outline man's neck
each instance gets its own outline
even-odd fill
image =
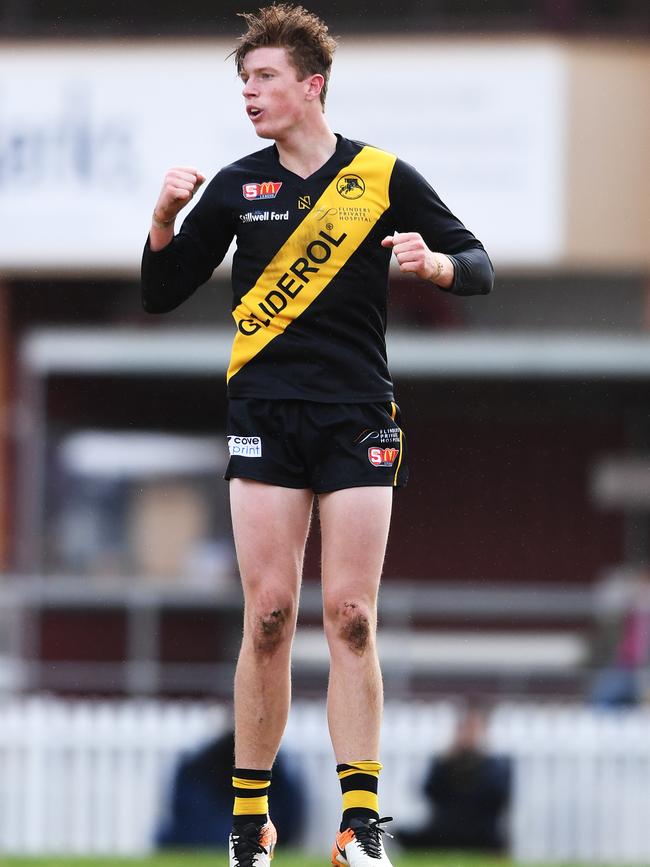
[[[336,137],[322,116],[322,122],[316,123],[312,129],[301,128],[300,132],[295,132],[282,139],[276,141],[280,162],[286,169],[303,178],[307,178],[323,166],[335,152],[337,144]]]

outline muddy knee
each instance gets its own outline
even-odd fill
[[[353,602],[346,602],[339,609],[337,613],[336,632],[338,639],[344,643],[350,650],[359,655],[365,652],[371,641],[374,629],[369,614],[366,609]]]
[[[274,652],[289,636],[288,619],[289,621],[288,611],[280,608],[259,616],[255,625],[254,644],[256,652],[266,655]]]

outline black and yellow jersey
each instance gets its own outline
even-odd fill
[[[387,363],[385,341],[388,276],[391,251],[381,246],[381,239],[397,230],[419,232],[432,250],[446,253],[454,261],[455,277],[450,291],[463,295],[487,293],[492,288],[493,270],[482,244],[449,211],[429,184],[412,167],[385,151],[338,136],[335,154],[317,171],[305,180],[282,166],[275,146],[267,147],[224,168],[214,177],[170,244],[155,254],[146,244],[142,264],[143,307],[151,313],[173,310],[211,276],[236,236],[232,270],[232,311],[236,328],[227,379],[229,396],[246,398],[295,399],[329,402],[374,402],[392,400],[393,390]]]

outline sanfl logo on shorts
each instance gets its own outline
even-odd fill
[[[368,448],[368,458],[371,464],[376,467],[392,467],[399,453],[399,449],[395,448],[384,448],[376,446]]]

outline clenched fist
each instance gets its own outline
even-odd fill
[[[401,271],[433,282],[446,288],[452,284],[454,272],[453,265],[447,256],[441,253],[431,251],[419,233],[413,232],[399,233],[395,231],[394,235],[385,237],[381,243],[383,247],[391,248],[395,256]]]
[[[154,210],[154,221],[164,225],[171,226],[180,210],[189,202],[206,179],[202,173],[193,167],[172,167],[166,173],[162,188]]]

